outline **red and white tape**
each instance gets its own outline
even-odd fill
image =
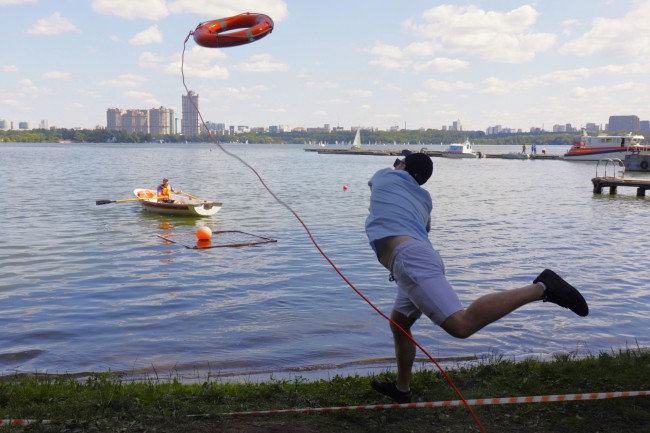
[[[54,424],[56,421],[47,420],[23,419],[0,419],[0,426],[22,426],[39,423],[42,424]]]
[[[620,391],[618,392],[588,393],[538,396],[514,397],[490,398],[466,400],[469,406],[515,404],[542,403],[572,401],[597,400],[626,397],[650,396],[650,391]],[[222,414],[228,416],[251,415],[279,414],[286,413],[322,412],[341,411],[362,411],[384,409],[423,408],[460,406],[464,404],[462,400],[445,400],[447,401],[426,402],[399,404],[389,404],[362,406],[349,406],[317,408],[287,409],[253,411],[245,412],[233,412]]]
[[[474,399],[466,400],[469,406],[515,404],[544,403],[556,402],[596,400],[627,397],[650,396],[650,391],[620,391],[614,392],[568,394],[536,396]],[[389,404],[358,406],[350,406],[315,408],[289,409],[265,410],[242,412],[233,412],[220,414],[224,416],[258,415],[315,412],[351,411],[362,411],[384,409],[422,408],[459,406],[464,405],[463,400],[445,400],[447,401],[426,402],[399,404]],[[0,419],[0,426],[21,426],[38,423],[43,424],[53,424],[58,422],[53,420],[17,419]],[[194,417],[205,415],[190,415]]]

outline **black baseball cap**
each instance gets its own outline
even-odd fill
[[[433,164],[431,158],[426,153],[418,152],[413,152],[406,149],[401,152],[406,157],[402,159],[396,159],[393,165],[395,167],[400,163],[405,164],[407,172],[421,185],[425,184],[431,176],[433,171]]]

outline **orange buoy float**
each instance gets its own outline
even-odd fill
[[[198,45],[209,48],[222,48],[236,46],[246,44],[260,39],[269,34],[273,30],[274,24],[271,18],[265,15],[261,14],[246,13],[231,17],[206,22],[199,24],[193,33],[193,38]],[[238,31],[231,31],[229,30],[243,29]]]
[[[210,228],[206,226],[202,226],[196,231],[196,235],[198,240],[210,240],[212,237],[212,232]]]

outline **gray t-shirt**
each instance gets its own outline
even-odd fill
[[[432,209],[432,201],[429,192],[422,188],[408,172],[386,168],[378,171],[372,176],[368,183],[371,189],[369,215],[366,220],[365,228],[371,247],[375,250],[374,241],[391,236],[410,236],[414,238],[431,244],[426,229],[430,224],[430,217]]]

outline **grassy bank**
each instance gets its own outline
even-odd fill
[[[259,384],[224,384],[212,379],[200,384],[150,381],[133,383],[112,374],[97,374],[82,382],[69,377],[4,377],[0,385],[0,418],[54,420],[55,424],[36,424],[20,427],[2,427],[0,431],[16,430],[40,432],[273,432],[292,433],[315,432],[475,432],[479,429],[465,407],[391,409],[314,413],[228,416],[222,414],[239,411],[382,404],[390,402],[371,390],[368,377],[336,377],[330,380],[308,382],[300,379]],[[641,349],[578,359],[563,357],[550,362],[527,361],[519,362],[502,361],[474,367],[453,369],[449,373],[466,399],[621,391],[650,390],[650,353]],[[650,396],[597,400],[509,405],[475,406],[474,411],[487,432],[650,432]],[[423,371],[415,374],[413,383],[414,401],[457,400],[457,396],[439,372]]]

